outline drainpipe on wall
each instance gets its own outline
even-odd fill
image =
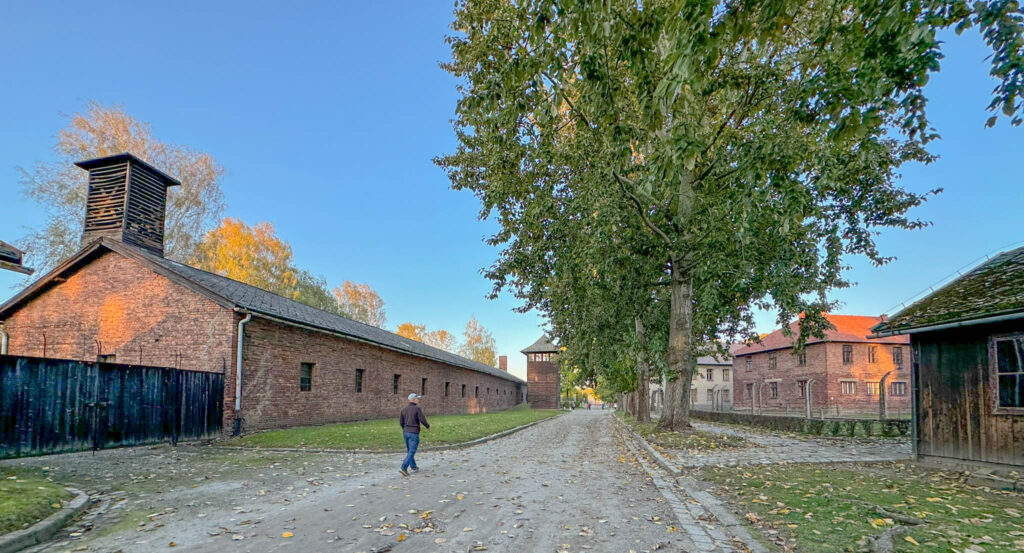
[[[241,406],[242,382],[242,368],[244,337],[244,327],[252,318],[252,313],[247,313],[245,317],[238,322],[237,340],[236,363],[235,399],[234,408],[234,435],[239,435],[241,430],[241,420],[240,416]]]
[[[9,341],[9,336],[5,330],[0,326],[0,355],[7,355],[8,351]]]

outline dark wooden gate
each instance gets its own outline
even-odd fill
[[[169,368],[0,355],[0,458],[135,445],[211,437],[220,432],[222,425],[224,378],[222,374]]]

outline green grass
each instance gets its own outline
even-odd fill
[[[263,432],[228,441],[226,445],[249,447],[316,448],[329,449],[357,449],[379,451],[404,451],[403,435],[398,423],[396,414],[394,418],[279,430]],[[452,415],[430,416],[429,409],[425,409],[431,428],[422,430],[420,447],[454,444],[470,441],[559,414],[558,410],[535,410],[523,405],[499,412],[465,415]]]
[[[909,530],[893,538],[896,552],[932,553],[975,550],[989,553],[1024,551],[1024,494],[992,490],[965,485],[962,474],[930,471],[897,463],[864,466],[784,465],[703,469],[702,477],[716,485],[713,492],[726,499],[771,541],[784,550],[811,553],[861,551],[873,539],[898,524]],[[907,524],[901,517],[911,517],[921,524]]]
[[[617,416],[652,444],[662,448],[674,450],[681,450],[687,453],[722,451],[739,449],[749,447],[757,447],[757,445],[740,437],[730,435],[694,430],[683,433],[672,431],[661,431],[657,429],[656,423],[640,423],[633,417],[621,412],[616,412]]]
[[[46,480],[39,472],[0,467],[0,534],[4,534],[27,527],[52,514],[61,507],[61,502],[70,495],[64,488]]]

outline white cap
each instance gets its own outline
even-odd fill
[[[415,393],[411,393],[408,397],[408,400],[411,401],[421,398],[422,396]]]

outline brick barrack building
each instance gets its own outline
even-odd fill
[[[180,183],[129,153],[78,163],[89,172],[89,189],[81,250],[0,307],[0,321],[7,354],[170,367],[224,373],[224,429],[250,430],[394,416],[412,391],[423,395],[429,413],[467,413],[504,409],[525,401],[526,383],[505,371],[264,291],[252,286],[166,259],[162,251],[167,188]]]
[[[889,414],[907,413],[910,405],[910,359],[909,340],[904,336],[870,339],[871,327],[882,322],[879,317],[825,314],[834,328],[824,332],[824,338],[809,337],[803,352],[794,353],[793,342],[800,331],[797,321],[790,325],[791,336],[787,336],[779,329],[763,337],[760,343],[751,343],[734,351],[733,368],[734,410],[752,409],[768,412],[804,413],[809,392],[813,415],[826,414],[879,413],[879,390],[884,375],[886,386],[886,403]]]

